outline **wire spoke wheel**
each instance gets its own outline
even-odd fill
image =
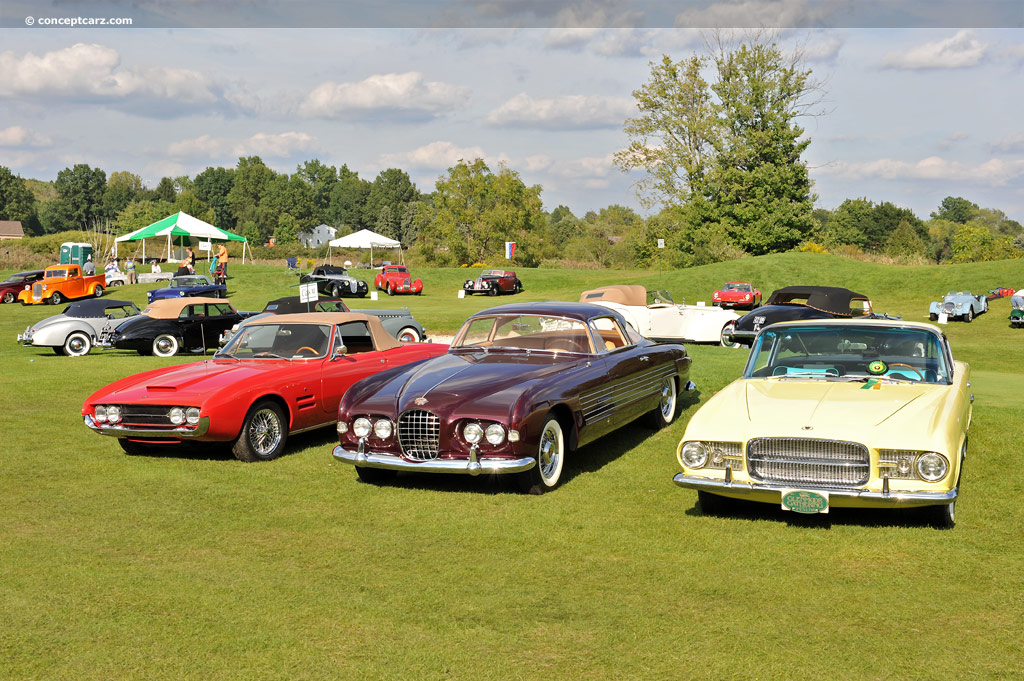
[[[235,457],[245,462],[266,461],[276,458],[283,451],[287,438],[287,421],[283,410],[278,404],[270,400],[264,400],[255,404],[248,412],[241,432],[233,447]]]

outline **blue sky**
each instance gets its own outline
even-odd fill
[[[530,184],[541,184],[546,209],[565,203],[578,215],[613,204],[640,206],[632,186],[639,176],[620,173],[610,158],[627,144],[621,122],[635,112],[631,92],[647,80],[651,61],[667,53],[677,60],[701,48],[701,30],[673,25],[742,24],[765,18],[802,28],[781,31],[782,47],[804,49],[805,63],[826,86],[820,115],[800,121],[812,141],[806,156],[821,206],[829,209],[854,196],[893,202],[926,217],[946,195],[960,195],[1024,221],[1024,11],[1020,3],[982,2],[973,21],[954,12],[968,3],[944,4],[951,12],[873,23],[865,18],[825,21],[834,4],[790,0],[676,3],[472,1],[382,3],[393,12],[406,8],[405,23],[366,14],[356,20],[324,15],[323,28],[288,28],[280,17],[289,6],[307,8],[296,23],[311,24],[309,3],[224,3],[253,9],[244,22],[201,11],[185,23],[178,13],[195,2],[7,3],[0,24],[0,163],[24,177],[52,180],[60,169],[75,163],[136,172],[152,187],[165,175],[195,174],[210,165],[233,166],[240,155],[259,155],[274,169],[293,173],[297,163],[312,158],[348,167],[371,181],[384,167],[403,167],[424,192],[459,158],[504,162]],[[91,16],[136,18],[131,28],[60,28],[23,25],[30,11],[34,17]],[[428,28],[430,16],[473,28]],[[922,2],[885,3],[910,12]],[[358,3],[335,3],[333,7],[364,7]]]

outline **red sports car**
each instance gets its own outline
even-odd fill
[[[723,307],[735,307],[752,309],[761,305],[762,293],[749,283],[737,282],[731,282],[724,285],[712,294],[713,305]]]
[[[193,442],[230,442],[235,457],[245,462],[275,459],[283,450],[289,434],[335,425],[340,398],[354,382],[389,368],[411,364],[446,353],[447,345],[424,343],[401,344],[384,330],[378,317],[353,313],[307,313],[267,317],[247,324],[210,360],[159,369],[121,379],[90,395],[81,409],[85,425],[99,434],[116,437],[127,454],[138,454],[157,447],[167,448]]]
[[[405,293],[420,295],[424,286],[419,278],[413,280],[407,267],[399,265],[385,265],[375,277],[374,283],[377,290],[384,290],[390,295]]]

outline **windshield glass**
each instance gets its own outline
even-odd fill
[[[647,301],[647,305],[664,304],[674,304],[674,300],[667,290],[646,291]]]
[[[739,283],[726,283],[722,290],[724,291],[751,292],[751,287],[749,284]]]
[[[331,325],[288,323],[271,324],[252,324],[242,327],[217,355],[228,355],[241,359],[316,359],[325,357],[329,351],[328,342],[331,331]]]
[[[180,288],[207,285],[211,282],[204,277],[200,276],[187,276],[183,277],[176,277],[171,280],[170,287],[173,288]]]
[[[940,339],[935,333],[922,329],[857,324],[768,328],[757,337],[744,373],[744,378],[794,378],[832,380],[864,380],[875,378],[931,383],[947,383],[950,379],[950,372]]]
[[[68,277],[68,270],[47,270],[45,273],[45,278],[49,278]]]
[[[532,315],[502,315],[473,318],[466,323],[453,344],[452,349],[463,348],[509,349],[536,351],[591,353],[590,337],[584,324],[579,321],[561,318]]]

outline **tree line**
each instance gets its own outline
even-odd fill
[[[131,171],[110,172],[81,163],[60,171],[54,183],[22,178],[0,165],[0,219],[20,220],[29,235],[98,228],[120,236],[180,210],[246,237],[253,245],[296,243],[299,233],[323,223],[337,228],[339,236],[365,227],[402,242],[422,262],[442,267],[501,260],[505,241],[517,241],[516,263],[525,266],[643,268],[660,260],[669,267],[684,267],[795,249],[883,256],[908,262],[963,262],[1024,256],[1024,227],[997,209],[980,207],[966,198],[947,196],[925,221],[906,208],[862,198],[848,199],[833,210],[813,207],[816,200],[803,155],[811,142],[797,121],[816,114],[821,90],[798,51],[784,53],[768,34],[756,33],[737,45],[715,37],[706,54],[693,54],[677,62],[666,56],[651,65],[650,80],[634,92],[639,114],[624,123],[631,144],[614,157],[622,171],[640,170],[646,173],[636,189],[645,206],[658,211],[647,217],[616,204],[578,217],[563,205],[545,212],[539,185],[527,186],[516,171],[502,164],[493,170],[481,159],[459,161],[437,180],[433,191],[421,192],[401,168],[387,168],[369,182],[343,164],[339,169],[314,159],[299,164],[293,174],[275,172],[257,156],[241,157],[233,168],[209,167],[195,176],[165,177],[151,190]]]

